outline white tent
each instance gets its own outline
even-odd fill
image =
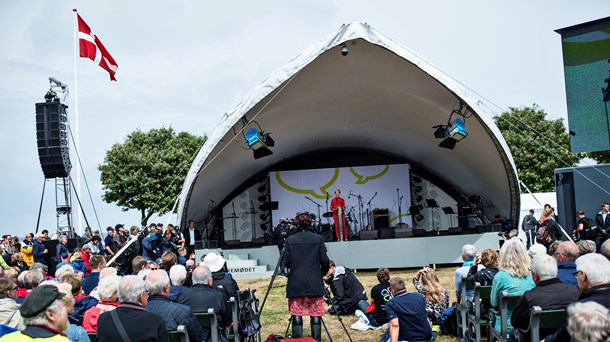
[[[515,220],[519,217],[519,190],[516,169],[508,148],[486,107],[474,94],[424,59],[364,23],[352,23],[343,26],[335,33],[307,49],[291,61],[277,70],[245,96],[241,103],[221,120],[199,152],[189,171],[180,196],[179,213],[180,224],[184,226],[189,218],[201,222],[207,214],[208,203],[212,200],[222,206],[270,171],[285,169],[303,169],[342,166],[353,164],[362,165],[407,163],[420,173],[444,185],[445,190],[463,198],[478,194],[496,212]],[[439,147],[440,140],[435,139],[433,126],[447,123],[449,115],[461,100],[473,113],[466,120],[468,136],[451,150]],[[254,160],[251,151],[246,150],[242,131],[255,125],[254,121],[275,140],[272,155]],[[345,56],[340,52],[344,45],[350,52]]]

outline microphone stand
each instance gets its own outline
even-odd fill
[[[402,200],[403,197],[401,197],[399,192],[399,188],[397,188],[398,206],[399,222],[397,226],[397,228],[404,228],[406,227],[403,227],[402,218],[401,204]]]
[[[247,209],[246,213],[247,213],[251,215],[251,222],[252,228],[251,226],[252,232],[252,240],[256,239],[256,230],[255,221],[256,213],[258,212],[254,207],[253,202],[254,201],[250,200],[251,204],[251,207]]]
[[[375,193],[372,197],[367,203],[368,208],[367,209],[367,220],[368,226],[371,226],[372,228],[371,221],[371,217],[372,213],[371,204],[372,200],[377,196],[377,192],[375,192]]]
[[[326,212],[327,214],[330,210],[329,209],[328,199],[329,201],[329,195],[327,191],[326,194]],[[331,225],[330,224],[330,217],[325,218],[327,219],[327,224]]]
[[[317,215],[318,220],[321,220],[320,211],[321,213],[320,208],[323,206],[319,204],[318,203],[307,196],[305,196],[305,198],[313,203],[317,206],[317,213],[318,217]]]
[[[236,218],[238,218],[235,211],[234,202],[232,202],[232,206],[233,210],[232,215],[225,217],[225,219],[232,219],[232,226],[233,240],[236,240]]]

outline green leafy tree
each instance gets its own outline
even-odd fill
[[[574,166],[581,160],[581,155],[570,153],[569,135],[562,119],[548,120],[545,112],[535,104],[531,107],[513,108],[509,106],[509,110],[493,118],[496,124],[500,130],[509,147],[517,168],[520,180],[533,192],[544,192],[555,191],[554,180],[554,169]]]
[[[601,164],[605,164],[610,163],[610,151],[595,151],[597,152],[592,152],[586,153],[586,156],[594,160],[598,163]]]
[[[199,149],[205,141],[206,137],[195,136],[185,132],[177,133],[171,128],[150,129],[147,133],[137,130],[128,135],[123,144],[115,144],[107,151],[104,162],[97,167],[101,172],[101,180],[104,190],[103,200],[109,203],[115,202],[124,211],[135,209],[141,211],[141,224],[146,225],[148,220],[155,213],[162,215],[172,210],[173,204],[180,192],[190,165]]]

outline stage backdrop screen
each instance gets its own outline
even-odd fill
[[[381,165],[288,171],[276,171],[269,174],[272,200],[278,202],[278,210],[273,211],[274,225],[278,223],[280,218],[294,218],[297,212],[309,211],[318,215],[318,206],[321,215],[330,211],[330,202],[334,196],[334,191],[339,188],[342,192],[341,197],[345,199],[347,210],[352,218],[351,230],[356,232],[365,228],[368,223],[373,220],[372,216],[367,217],[368,202],[370,201],[370,209],[388,209],[389,213],[390,226],[394,226],[400,222],[398,203],[400,198],[402,221],[412,227],[411,217],[407,215],[410,202],[409,164],[396,164],[394,165]],[[322,223],[332,223],[332,218],[322,218]]]
[[[609,76],[610,66],[608,60],[610,56],[610,17],[558,30],[562,37],[562,43],[568,114],[568,123],[570,131],[571,152],[584,152],[610,150],[610,130],[607,103],[603,101],[604,96],[602,89],[609,86],[605,81]]]

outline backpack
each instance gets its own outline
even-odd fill
[[[238,318],[239,324],[238,328],[239,334],[244,337],[249,337],[253,336],[257,334],[261,328],[260,320],[258,314],[255,313],[253,309],[253,304],[251,300],[244,300],[239,303],[239,311]]]
[[[536,229],[536,242],[548,247],[553,241],[550,232],[547,222],[546,221]]]

